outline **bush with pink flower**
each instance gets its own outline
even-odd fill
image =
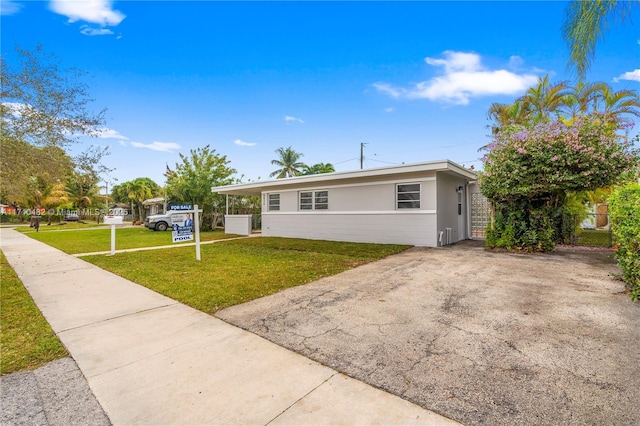
[[[525,125],[514,125],[503,127],[495,135],[484,158],[484,171],[481,178],[482,193],[494,203],[496,215],[494,224],[488,233],[487,244],[491,247],[504,247],[509,249],[543,251],[552,250],[561,233],[563,208],[567,192],[593,190],[615,184],[623,174],[639,164],[639,151],[633,147],[638,138],[627,138],[624,131],[628,124],[605,114],[594,113],[579,117],[569,124],[558,121],[546,121]]]

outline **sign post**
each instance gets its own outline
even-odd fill
[[[123,222],[123,218],[124,217],[120,216],[108,215],[110,216],[105,216],[104,221],[105,224],[110,224],[111,226],[111,249],[110,254],[111,256],[115,255],[115,226],[118,224],[122,224]]]
[[[196,260],[201,261],[200,246],[199,222],[199,214],[198,205],[194,205],[194,220],[195,236],[196,256]]]

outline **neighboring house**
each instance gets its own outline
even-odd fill
[[[114,215],[121,216],[125,216],[129,214],[130,206],[124,203],[117,203],[111,205],[109,210],[109,214]]]
[[[145,209],[146,215],[147,216],[164,213],[165,211],[165,197],[159,197],[157,198],[148,199],[142,202]]]
[[[124,203],[114,203],[116,204],[111,204],[109,210],[108,214],[116,216],[122,216],[124,221],[128,221],[132,220],[132,212],[129,210],[131,209],[129,205]]]
[[[15,214],[15,211],[12,206],[3,204],[0,204],[0,214]]]
[[[470,238],[470,228],[468,195],[477,178],[476,173],[447,160],[380,168],[312,175],[212,188],[218,194],[262,196],[262,235],[340,241],[405,244],[434,247],[448,244]],[[235,215],[226,215],[226,223],[234,220]]]

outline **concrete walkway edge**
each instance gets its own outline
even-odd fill
[[[353,379],[241,329],[168,298],[10,229],[0,229],[0,247],[47,320],[78,365],[92,390],[113,424],[240,424],[244,425],[323,424],[458,424],[452,421],[395,396]]]

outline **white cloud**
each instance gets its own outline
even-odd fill
[[[481,68],[480,60],[480,56],[473,53],[469,53],[449,51],[445,51],[444,54],[446,59],[425,58],[425,62],[430,65],[437,66],[443,66],[447,74],[460,71],[474,71]]]
[[[305,122],[301,119],[296,117],[286,115],[284,118],[284,121],[288,123],[294,122],[303,123]]]
[[[394,108],[392,107],[388,107],[383,110],[387,113],[390,113],[394,111]]]
[[[107,139],[130,140],[128,138],[122,135],[116,130],[108,128],[100,128],[96,129],[96,135],[98,138]]]
[[[640,69],[636,69],[636,70],[628,72],[626,72],[617,77],[613,79],[614,82],[618,82],[621,80],[627,80],[640,82]]]
[[[538,76],[533,74],[518,74],[504,69],[488,70],[482,65],[480,55],[472,53],[445,51],[443,59],[425,57],[425,62],[430,65],[444,68],[444,75],[420,82],[408,89],[394,87],[386,83],[376,83],[372,85],[380,92],[396,98],[402,97],[412,99],[426,99],[462,105],[467,105],[473,97],[496,95],[512,95],[524,92],[528,88],[536,83]],[[510,64],[518,63],[521,59],[513,56],[510,60]]]
[[[144,148],[149,149],[154,151],[167,152],[171,152],[180,149],[181,147],[179,144],[171,142],[161,142],[155,141],[149,144],[145,144],[137,142],[131,142],[131,146],[138,148]]]
[[[239,146],[255,146],[256,144],[257,143],[247,142],[243,141],[239,139],[235,139],[237,140],[234,140],[234,144],[238,145]]]
[[[509,62],[508,67],[513,70],[518,69],[524,64],[524,60],[520,57],[514,55],[509,58]]]
[[[6,108],[6,112],[16,117],[21,117],[23,113],[28,112],[31,106],[27,104],[15,102],[2,102],[2,107]]]
[[[0,0],[0,15],[5,16],[15,15],[21,11],[22,5],[14,1],[10,0]]]
[[[89,36],[110,35],[115,34],[110,29],[106,29],[104,28],[100,29],[92,28],[86,25],[83,25],[80,32],[85,35]]]
[[[394,98],[398,98],[406,92],[402,89],[397,89],[386,83],[378,82],[380,83],[375,83],[374,82],[373,87],[377,89],[379,92],[384,93]]]
[[[112,9],[112,0],[51,0],[49,8],[54,12],[68,17],[70,23],[78,21],[83,21],[101,25],[102,27],[118,25],[126,16],[119,11]]]

